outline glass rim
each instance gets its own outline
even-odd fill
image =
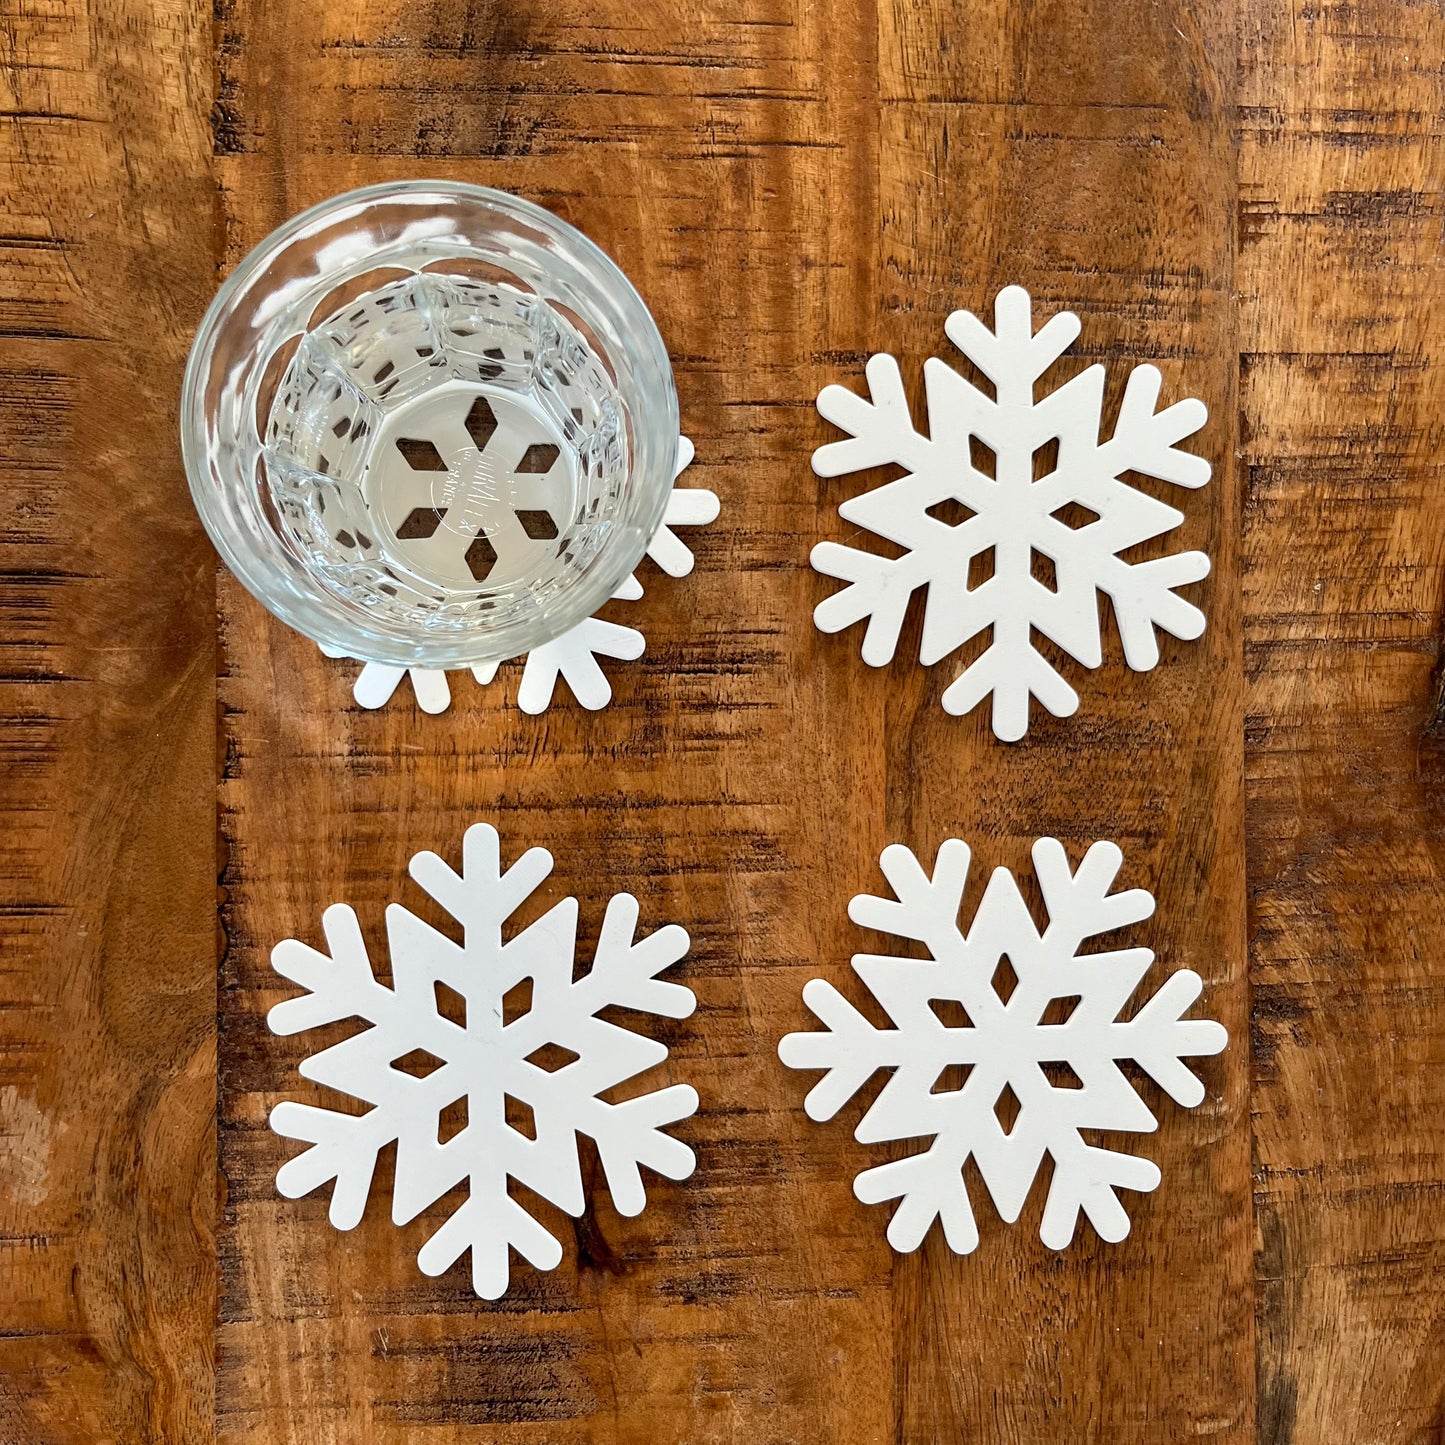
[[[653,407],[628,407],[634,438],[632,468],[646,470],[653,478],[640,489],[651,503],[636,524],[636,545],[621,556],[605,548],[592,569],[557,601],[550,637],[559,636],[598,611],[638,565],[662,521],[671,490],[679,433],[678,404],[667,350],[650,309],[619,265],[580,229],[535,202],[491,187],[441,178],[413,178],[352,189],[314,203],[269,232],[243,256],[216,291],[198,324],[184,370],[179,419],[181,450],[191,497],[209,538],[229,570],[274,616],[317,643],[360,659],[398,666],[452,669],[518,656],[547,639],[527,639],[525,621],[459,633],[440,632],[419,642],[407,642],[338,613],[324,601],[325,591],[298,588],[276,560],[239,546],[236,525],[223,498],[225,481],[214,464],[216,418],[206,415],[205,391],[213,376],[218,341],[236,309],[279,256],[312,231],[345,223],[349,209],[359,217],[375,203],[436,197],[439,203],[468,202],[540,234],[567,264],[567,284],[614,322],[606,350],[620,350],[630,384],[658,388]],[[317,277],[304,296],[323,295],[346,277],[391,261],[383,247],[360,263],[356,257]],[[279,345],[310,330],[308,317],[258,357],[257,376]],[[500,640],[507,648],[479,651],[474,644],[481,633]],[[260,427],[252,409],[241,421],[253,430],[256,455],[261,449]],[[481,252],[459,236],[456,259]],[[542,302],[564,300],[537,291]]]

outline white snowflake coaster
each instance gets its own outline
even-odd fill
[[[993,731],[1001,740],[1018,740],[1027,733],[1031,695],[1058,717],[1076,712],[1078,694],[1031,640],[1035,629],[1089,669],[1102,663],[1099,593],[1109,596],[1129,667],[1149,671],[1160,660],[1155,627],[1182,639],[1197,639],[1206,628],[1203,613],[1174,590],[1208,575],[1209,559],[1197,550],[1131,563],[1120,554],[1179,526],[1184,514],[1123,480],[1132,471],[1187,488],[1203,487],[1212,473],[1208,462],[1175,446],[1204,426],[1205,404],[1189,398],[1156,413],[1162,374],[1150,364],[1131,369],[1111,439],[1099,440],[1106,372],[1097,364],[1035,401],[1035,383],[1081,332],[1078,317],[1063,311],[1033,333],[1030,296],[1012,285],[995,298],[995,330],[967,311],[954,311],[944,323],[947,336],[995,385],[992,399],[937,357],[924,363],[929,435],[914,428],[896,359],[876,354],[866,363],[869,401],[836,384],[819,393],[818,411],[852,438],[817,448],[812,469],[825,478],[896,463],[908,474],[843,502],[839,516],[907,550],[897,559],[825,541],[812,550],[814,568],[849,584],[815,608],[815,624],[830,634],[868,617],[861,656],[877,667],[892,660],[913,591],[927,587],[920,659],[928,667],[991,629],[989,645],[946,689],[941,700],[948,713],[966,714],[991,694]],[[978,466],[970,458],[971,437],[983,447]]]
[[[635,660],[645,652],[645,637],[639,630],[594,617],[526,655],[518,692],[518,705],[523,712],[537,714],[547,710],[554,698],[558,678],[565,680],[577,701],[587,710],[603,709],[612,698],[611,686],[597,658]],[[720,514],[719,498],[711,490],[674,486],[661,525],[645,552],[669,577],[680,578],[691,572],[694,562],[693,553],[672,528],[708,525]],[[352,691],[357,705],[371,710],[384,706],[395,693],[404,675],[409,673],[417,703],[424,712],[435,714],[447,710],[452,698],[445,671],[365,663]],[[679,440],[674,482],[694,459],[695,447],[685,434]],[[612,600],[636,601],[645,593],[634,574],[613,595]],[[495,680],[500,664],[470,669],[477,682],[486,685]],[[346,654],[322,647],[327,656],[338,657]]]
[[[979,1241],[962,1168],[971,1156],[1003,1220],[1016,1221],[1046,1153],[1054,1164],[1039,1235],[1053,1249],[1069,1245],[1081,1209],[1104,1240],[1122,1241],[1131,1225],[1115,1189],[1151,1191],[1160,1183],[1160,1170],[1146,1159],[1088,1144],[1084,1130],[1154,1131],[1157,1121],[1118,1065],[1132,1059],[1177,1103],[1192,1108],[1205,1098],[1204,1085],[1181,1060],[1221,1052],[1228,1038],[1221,1024],[1182,1017],[1202,992],[1201,978],[1190,970],[1175,971],[1127,1021],[1119,1015],[1154,961],[1147,947],[1080,953],[1086,939],[1149,918],[1155,902],[1145,889],[1109,893],[1123,859],[1114,843],[1096,842],[1073,873],[1061,843],[1044,837],[1031,852],[1050,921],[1040,934],[1011,872],[995,869],[966,936],[957,923],[971,852],[961,840],[943,842],[931,879],[907,847],[885,848],[880,865],[897,898],[854,897],[848,914],[858,925],[925,944],[931,958],[858,954],[852,965],[893,1023],[876,1029],[826,980],[812,979],[802,995],[826,1030],[791,1034],[780,1041],[779,1056],[791,1068],[825,1071],[805,1100],[812,1119],[831,1119],[879,1068],[894,1071],[854,1133],[864,1143],[933,1137],[928,1149],[859,1173],[853,1191],[866,1204],[901,1199],[888,1228],[889,1243],[902,1253],[915,1250],[937,1217],[953,1252],[970,1253]],[[1017,1102],[1017,1117],[1008,1129],[997,1111],[1003,1101]]]
[[[312,1146],[279,1169],[279,1192],[294,1199],[334,1180],[329,1219],[340,1230],[360,1222],[380,1149],[397,1142],[392,1220],[404,1225],[463,1181],[469,1196],[423,1245],[417,1260],[426,1274],[439,1275],[470,1248],[474,1289],[486,1299],[501,1297],[509,1281],[509,1246],[540,1269],[553,1269],[563,1257],[560,1242],[507,1193],[509,1177],[576,1217],[585,1205],[576,1135],[594,1139],[615,1207],[629,1217],[646,1205],[640,1164],[676,1180],[693,1172],[694,1153],[662,1129],[694,1113],[699,1099],[690,1085],[672,1085],[611,1104],[600,1096],[667,1058],[667,1046],[598,1017],[608,1005],[671,1018],[686,1018],[696,1006],[691,990],[656,977],[685,954],[690,939],[676,924],[637,940],[638,902],[625,892],[609,901],[591,969],[573,982],[578,903],[567,897],[506,943],[502,925],[551,873],[552,857],[535,847],[503,873],[496,830],[479,824],[466,832],[460,876],[434,853],[420,852],[410,862],[411,875],[464,929],[460,946],[396,903],[386,914],[393,987],[376,981],[354,910],[335,904],[322,915],[329,955],[289,938],[271,954],[275,971],[308,991],[269,1010],[270,1029],[289,1035],[353,1017],[373,1026],[302,1061],[300,1074],[372,1107],[359,1115],[282,1101],[269,1117],[276,1133]],[[504,998],[530,978],[531,1006],[513,1020],[505,1017]],[[442,1112],[464,1099],[465,1127],[443,1141]],[[506,1121],[508,1100],[530,1111],[532,1137]],[[453,1022],[441,1005],[452,994],[465,1006],[464,1023]]]

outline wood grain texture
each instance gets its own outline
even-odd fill
[[[1445,927],[1439,907],[1445,844],[1442,828],[1441,623],[1445,533],[1445,364],[1440,317],[1445,306],[1445,148],[1440,130],[1445,17],[1437,6],[1300,4],[1246,12],[1241,110],[1241,397],[1244,451],[1249,800],[1259,1352],[1259,1439],[1272,1445],[1338,1440],[1436,1445],[1445,1437]]]
[[[899,840],[930,856],[944,836],[967,836],[987,866],[1025,867],[1032,837],[1117,838],[1161,906],[1141,940],[1207,978],[1209,1010],[1245,1039],[1241,655],[1233,423],[1234,36],[1229,11],[1131,4],[1088,22],[1068,5],[815,9],[769,0],[748,7],[419,7],[390,0],[339,10],[289,3],[232,6],[221,21],[222,179],[231,260],[298,207],[345,187],[421,171],[504,186],[552,206],[617,256],[654,309],[675,358],[685,425],[698,443],[694,478],[721,494],[724,512],[682,584],[645,570],[647,657],[615,672],[616,703],[595,716],[565,704],[534,720],[514,708],[515,672],[486,692],[459,678],[452,712],[428,719],[406,703],[367,715],[349,703],[350,674],[222,587],[227,938],[221,1014],[223,1222],[217,1430],[234,1441],[1138,1441],[1251,1438],[1253,1364],[1245,1050],[1205,1064],[1210,1100],[1146,1140],[1167,1184],[1136,1204],[1130,1242],[1051,1254],[1037,1240],[1041,1192],[1013,1230],[986,1216],[980,1251],[961,1260],[932,1238],[917,1257],[893,1259],[882,1236],[887,1216],[852,1199],[851,1177],[869,1161],[844,1120],[819,1128],[800,1112],[806,1081],[775,1061],[777,1037],[805,1023],[800,986],[816,972],[847,986],[847,957],[868,942],[845,918],[850,895],[878,887],[877,853]],[[265,957],[279,937],[317,938],[321,909],[345,898],[374,934],[388,900],[419,901],[404,865],[421,845],[455,856],[464,827],[494,821],[510,857],[539,842],[558,857],[546,899],[576,893],[592,930],[610,893],[630,888],[650,922],[682,921],[696,942],[682,973],[701,1000],[695,1017],[668,1029],[669,1076],[696,1084],[703,1109],[680,1130],[700,1155],[692,1180],[655,1186],[642,1218],[618,1219],[600,1185],[567,1253],[554,1275],[519,1268],[506,1300],[478,1303],[462,1267],[429,1282],[411,1260],[437,1216],[396,1231],[378,1201],[354,1235],[334,1236],[322,1200],[279,1201],[272,1176],[290,1150],[264,1128],[270,1105],[296,1093],[300,1045],[265,1033],[264,1009],[283,995]],[[805,566],[813,542],[847,535],[835,512],[846,485],[813,478],[807,454],[829,434],[811,404],[826,381],[858,382],[869,350],[893,349],[914,385],[954,305],[985,306],[1009,280],[1087,321],[1073,369],[1104,359],[1116,402],[1131,358],[1160,364],[1168,396],[1205,395],[1215,415],[1199,440],[1218,474],[1189,504],[1184,539],[1214,556],[1204,643],[1169,646],[1155,675],[1128,674],[1114,637],[1072,723],[1042,720],[1016,749],[939,709],[944,669],[865,669],[854,637],[822,638],[808,616],[829,585]]]
[[[206,113],[210,92],[208,11],[180,0],[5,5],[0,11],[0,715],[0,1440],[12,1445],[207,1440],[212,1418],[214,1059],[214,560],[190,506],[176,445],[177,392],[189,333],[214,280],[214,229]]]

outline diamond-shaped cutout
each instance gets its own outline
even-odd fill
[[[437,1014],[465,1029],[466,1023],[466,999],[461,993],[444,982],[437,980],[434,985],[434,994]]]
[[[435,445],[430,440],[405,437],[397,437],[395,445],[411,469],[420,471],[445,472],[449,469]]]
[[[465,553],[464,560],[475,581],[480,582],[485,581],[497,561],[497,552],[484,534],[475,537]]]
[[[1056,566],[1053,560],[1046,554],[1037,550],[1030,550],[1030,571],[1033,578],[1050,591],[1055,593],[1059,591]]]
[[[961,1002],[955,999],[937,998],[928,1000],[929,1008],[945,1028],[959,1029],[973,1027],[972,1021]]]
[[[445,1107],[438,1115],[437,1139],[439,1144],[444,1145],[466,1129],[469,1123],[468,1098],[464,1095]]]
[[[973,1065],[966,1063],[950,1063],[944,1067],[931,1087],[930,1092],[936,1094],[955,1093],[962,1089],[973,1069]]]
[[[994,450],[976,436],[969,437],[970,464],[975,471],[990,479],[996,479],[997,456]]]
[[[560,450],[558,446],[550,443],[534,443],[528,447],[516,469],[518,474],[542,474],[549,471],[559,456]]]
[[[484,450],[496,429],[498,424],[490,404],[485,397],[478,396],[472,403],[463,425],[474,445],[480,450]]]
[[[504,1095],[504,1117],[508,1126],[528,1139],[534,1141],[537,1137],[537,1130],[535,1112],[529,1104],[510,1095]]]
[[[553,540],[560,534],[550,513],[543,509],[518,510],[515,515],[529,538],[536,540]]]
[[[526,1061],[550,1073],[555,1073],[578,1059],[580,1055],[565,1046],[555,1042],[548,1042],[528,1056]]]
[[[995,569],[995,549],[991,546],[970,558],[967,582],[967,590],[971,592],[977,590],[993,577]]]
[[[445,511],[434,508],[418,508],[411,511],[397,529],[397,537],[402,540],[427,539],[434,535],[445,517]]]
[[[957,499],[950,497],[943,500],[926,509],[926,515],[951,527],[958,527],[978,514],[973,510]]]
[[[1078,502],[1069,502],[1049,514],[1054,518],[1074,530],[1079,530],[1100,520],[1100,514]]]
[[[1067,1023],[1083,999],[1079,995],[1058,996],[1049,1000],[1039,1021],[1042,1026],[1059,1026]]]
[[[524,978],[505,993],[502,1000],[502,1021],[505,1028],[531,1011],[533,994],[533,979],[529,976]]]
[[[1032,458],[1032,477],[1035,482],[1053,474],[1057,470],[1059,454],[1059,438],[1054,436],[1034,451]]]
[[[1020,1102],[1009,1085],[1005,1084],[994,1106],[994,1113],[1005,1135],[1011,1133],[1021,1110]]]
[[[441,1059],[422,1048],[417,1048],[391,1061],[390,1068],[418,1079],[425,1079],[438,1069],[444,1066],[445,1060]]]
[[[1018,977],[1007,954],[1003,954],[1000,958],[991,979],[992,988],[1002,1003],[1007,1006],[1018,984]]]
[[[1047,1061],[1039,1065],[1052,1088],[1077,1090],[1084,1088],[1084,1082],[1071,1065],[1065,1061]]]

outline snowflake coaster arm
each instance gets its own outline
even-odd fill
[[[1096,365],[1035,402],[1034,388],[1080,332],[1078,317],[1062,312],[1034,333],[1028,292],[1009,286],[996,297],[994,329],[966,311],[953,312],[944,325],[949,338],[995,385],[990,397],[936,357],[924,365],[930,431],[926,437],[912,423],[897,362],[881,353],[867,362],[868,400],[834,384],[819,393],[818,411],[852,438],[818,447],[812,465],[820,476],[837,476],[892,462],[907,474],[843,502],[839,516],[905,549],[896,559],[830,542],[818,543],[810,556],[815,569],[848,584],[815,608],[815,625],[833,633],[868,618],[861,651],[865,662],[876,667],[893,660],[911,595],[926,588],[920,661],[929,666],[987,631],[990,645],[944,690],[943,705],[951,713],[965,713],[992,696],[994,732],[1013,741],[1026,733],[1031,697],[1062,717],[1078,709],[1078,694],[1032,639],[1036,629],[1090,669],[1103,661],[1097,596],[1109,596],[1130,667],[1147,671],[1159,662],[1156,629],[1189,640],[1202,634],[1205,618],[1175,590],[1204,578],[1210,565],[1202,552],[1187,552],[1129,564],[1120,554],[1178,526],[1184,515],[1122,480],[1135,471],[1192,489],[1209,480],[1209,464],[1175,445],[1204,425],[1206,408],[1192,398],[1155,413],[1161,374],[1150,365],[1131,371],[1114,435],[1099,442],[1105,372]],[[993,471],[980,471],[969,457],[974,439],[993,457]],[[973,584],[970,569],[986,557],[993,573]]]
[[[1116,554],[1179,524],[1183,516],[1161,503],[1150,509],[1146,495],[1128,489],[1141,500],[1114,511],[1115,529],[1099,588],[1110,596],[1127,664],[1135,671],[1149,671],[1160,661],[1156,628],[1185,641],[1197,639],[1206,629],[1204,612],[1177,595],[1176,588],[1202,580],[1210,572],[1210,559],[1201,551],[1190,551],[1130,564]],[[1190,397],[1156,413],[1163,376],[1153,365],[1140,365],[1130,371],[1112,439],[1098,448],[1098,475],[1104,487],[1123,487],[1118,479],[1130,470],[1194,490],[1208,483],[1212,468],[1202,457],[1180,450],[1176,444],[1200,430],[1208,419],[1205,403]],[[1119,525],[1136,516],[1143,525]]]
[[[589,711],[604,708],[613,696],[610,684],[596,658],[602,656],[633,661],[645,651],[645,635],[635,629],[592,616],[559,637],[532,650],[526,658],[518,691],[518,706],[523,712],[534,715],[545,711],[552,703],[558,679],[565,679],[578,703]],[[472,668],[475,679],[484,685],[494,681],[499,664]],[[615,597],[641,596],[640,586],[635,593],[621,588]]]
[[[358,1117],[288,1101],[278,1104],[269,1116],[272,1129],[283,1137],[305,1141],[313,1147],[283,1165],[277,1176],[278,1189],[286,1198],[297,1198],[335,1179],[328,1217],[335,1228],[352,1229],[361,1219],[379,1151],[398,1137],[399,1125],[394,1110],[379,1106]],[[308,990],[305,995],[275,1005],[267,1016],[270,1029],[280,1035],[290,1035],[349,1018],[371,1016],[387,1007],[389,991],[375,981],[355,911],[343,905],[334,905],[323,914],[323,929],[330,952],[330,957],[295,939],[284,940],[272,952],[272,965],[278,974]],[[307,1060],[300,1072],[308,1077]]]
[[[699,526],[711,524],[720,514],[720,501],[716,494],[706,488],[684,488],[676,485],[677,480],[694,459],[696,447],[688,436],[680,435],[674,474],[674,486],[669,498],[662,523],[647,547],[647,554],[669,577],[680,578],[692,572],[694,561],[692,550],[670,529],[677,526]],[[639,586],[636,596],[643,595]]]
[[[1082,1211],[1105,1240],[1121,1240],[1130,1226],[1116,1190],[1152,1191],[1161,1179],[1152,1161],[1086,1144],[1082,1130],[1152,1131],[1157,1122],[1118,1065],[1133,1059],[1179,1104],[1192,1108],[1204,1099],[1204,1087],[1182,1059],[1221,1052],[1226,1032],[1214,1021],[1183,1018],[1203,987],[1196,973],[1179,970],[1128,1020],[1119,1015],[1154,961],[1147,948],[1079,954],[1085,940],[1150,917],[1154,899],[1142,889],[1111,893],[1123,856],[1113,843],[1095,843],[1075,872],[1056,839],[1037,841],[1032,857],[1050,920],[1040,933],[1010,872],[996,869],[966,935],[956,919],[969,869],[969,849],[957,839],[943,843],[931,878],[904,847],[889,847],[880,860],[895,899],[859,896],[848,909],[855,923],[926,945],[930,958],[858,955],[852,966],[889,1017],[892,1027],[876,1028],[833,986],[817,978],[806,985],[803,1000],[825,1026],[820,1032],[789,1034],[778,1049],[788,1067],[824,1071],[805,1101],[810,1118],[830,1119],[880,1067],[893,1072],[854,1132],[861,1143],[932,1137],[928,1149],[860,1173],[854,1192],[865,1203],[900,1200],[887,1234],[894,1249],[916,1249],[936,1218],[956,1253],[976,1248],[978,1233],[962,1170],[972,1156],[1002,1218],[1016,1221],[1046,1154],[1054,1163],[1040,1234],[1051,1248],[1068,1245]],[[995,1110],[1005,1092],[1019,1101],[1017,1121],[1006,1131]],[[1043,1023],[1047,1009],[1073,1002],[1063,1023]],[[1004,958],[1016,976],[1011,992],[997,983]],[[963,1070],[961,1085],[942,1087],[952,1070]],[[944,1023],[938,1001],[962,1016]],[[1067,1068],[1073,1084],[1049,1075]]]
[[[575,1216],[586,1206],[575,1136],[594,1138],[615,1205],[626,1216],[646,1205],[641,1166],[679,1180],[694,1168],[692,1150],[663,1130],[696,1111],[697,1095],[688,1085],[671,1085],[613,1104],[601,1096],[667,1058],[667,1047],[598,1016],[608,1005],[679,1019],[696,1006],[690,989],[657,978],[687,952],[688,935],[674,924],[638,940],[638,902],[624,893],[610,900],[591,971],[573,981],[577,902],[567,898],[506,942],[502,926],[547,877],[553,862],[544,849],[533,849],[503,872],[496,830],[481,824],[467,831],[460,874],[433,853],[416,854],[411,871],[418,884],[463,926],[461,946],[395,904],[386,913],[394,985],[377,983],[352,910],[334,906],[323,918],[330,957],[292,939],[278,945],[272,957],[277,971],[308,991],[273,1007],[268,1022],[277,1033],[298,1033],[352,1016],[372,1026],[304,1060],[302,1075],[372,1106],[360,1116],[283,1101],[271,1114],[275,1132],[312,1146],[278,1172],[278,1188],[292,1198],[335,1180],[330,1219],[340,1229],[359,1223],[381,1147],[398,1145],[391,1218],[405,1224],[461,1183],[468,1197],[425,1242],[417,1258],[425,1273],[440,1274],[470,1249],[476,1293],[494,1299],[507,1288],[509,1247],[543,1270],[561,1261],[561,1245],[507,1190],[511,1178]],[[518,1018],[505,1017],[504,998],[526,978],[532,980],[532,1006]],[[441,1114],[461,1099],[467,1120],[460,1133],[441,1139]],[[507,1100],[525,1105],[533,1117],[531,1137],[507,1121]],[[461,997],[466,1017],[459,1024],[440,1010],[441,986]],[[539,1061],[550,1045],[572,1057],[561,1067]],[[419,1055],[433,1066],[420,1073],[396,1066]]]

